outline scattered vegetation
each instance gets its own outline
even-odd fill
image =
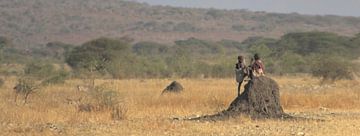
[[[25,97],[23,98],[24,104],[26,104],[28,99],[30,95],[30,94],[34,93],[35,90],[39,88],[38,87],[33,79],[25,78],[20,78],[18,81],[18,82],[14,88],[15,94],[15,103],[17,100],[18,95],[22,95]]]
[[[168,81],[160,79],[152,80],[112,80],[116,79],[143,78],[228,78],[233,76],[237,55],[244,55],[248,63],[253,53],[259,53],[265,63],[267,74],[279,75],[305,73],[318,78],[308,78],[285,82],[279,79],[283,92],[281,99],[284,107],[290,109],[297,106],[316,108],[324,106],[332,108],[345,109],[359,108],[358,81],[341,81],[349,79],[353,80],[359,71],[360,34],[352,36],[343,36],[331,32],[350,35],[360,30],[360,18],[332,16],[308,16],[296,14],[272,14],[242,10],[194,9],[163,6],[151,6],[134,2],[112,0],[100,3],[77,1],[51,1],[51,5],[47,0],[24,0],[20,1],[4,1],[0,9],[1,18],[0,27],[9,37],[0,36],[0,74],[12,78],[21,77],[17,81],[0,77],[0,108],[5,110],[0,110],[0,126],[15,127],[25,124],[35,124],[37,128],[32,130],[31,125],[26,125],[25,129],[17,128],[1,131],[7,133],[19,133],[31,131],[42,133],[47,127],[37,125],[52,122],[82,126],[87,123],[105,124],[110,121],[131,118],[131,122],[146,123],[144,130],[154,130],[166,123],[157,121],[159,117],[165,120],[171,115],[188,115],[196,110],[204,114],[224,109],[234,96],[235,92],[228,92],[234,87],[232,79],[221,80],[215,79],[181,79],[187,90],[177,96],[158,97],[162,88]],[[250,35],[279,35],[283,33],[290,32],[278,38],[251,37],[241,42],[227,39],[219,39],[224,32],[235,39],[241,33],[240,37],[246,37]],[[87,39],[94,37],[94,33],[118,35],[128,33],[135,37],[144,36],[143,41],[137,41],[129,37]],[[85,91],[75,90],[76,78],[90,81],[90,87]],[[16,104],[19,95],[27,105],[20,108],[11,104],[12,97],[10,89],[14,90]],[[323,81],[337,82],[336,86],[317,85],[319,77]],[[192,37],[188,38],[189,35],[199,36],[199,32],[210,33],[202,39]],[[75,111],[71,103],[64,103],[71,97],[75,97]],[[95,79],[102,79],[98,82],[111,82],[111,85],[97,85]],[[32,94],[45,85],[44,90],[34,98]],[[143,35],[159,34],[154,36],[160,38],[155,40]],[[62,42],[76,43],[90,40],[80,45],[70,44]],[[66,36],[77,34],[76,41]],[[303,32],[317,29],[325,32]],[[48,42],[49,38],[62,41]],[[174,129],[176,125],[170,123],[169,128]],[[50,129],[56,129],[52,124]],[[139,83],[147,87],[140,87]],[[16,86],[9,89],[9,85]]]

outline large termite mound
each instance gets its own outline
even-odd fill
[[[280,103],[280,99],[279,86],[273,79],[263,76],[259,77],[255,77],[252,81],[251,79],[245,86],[245,89],[243,93],[234,100],[230,105],[228,109],[223,112],[226,112],[243,113],[255,118],[277,118],[286,116]]]
[[[284,112],[282,106],[281,108],[280,100],[279,87],[277,83],[272,79],[268,77],[263,76],[261,77],[255,77],[251,80],[245,85],[245,89],[243,93],[236,97],[230,105],[229,108],[217,114],[204,116],[195,118],[190,118],[190,120],[197,120],[208,119],[212,120],[221,119],[242,115],[248,115],[253,118],[287,118],[291,117]]]

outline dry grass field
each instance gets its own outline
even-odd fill
[[[310,135],[336,135],[343,136],[360,135],[360,88],[359,81],[338,81],[332,84],[321,84],[319,80],[306,76],[285,76],[283,77],[272,77],[280,84],[281,102],[286,113],[296,116],[311,118],[310,120],[252,120],[248,117],[244,116],[223,121],[211,122],[206,122],[171,120],[175,117],[185,117],[216,113],[226,108],[236,96],[236,82],[232,79],[177,79],[185,88],[184,93],[160,95],[162,91],[173,79],[119,80],[96,80],[96,85],[107,87],[118,92],[122,105],[121,109],[123,120],[112,120],[110,110],[105,110],[90,112],[82,112],[73,104],[68,101],[83,98],[85,92],[79,92],[75,86],[84,83],[80,80],[69,80],[65,84],[43,87],[30,96],[28,103],[24,105],[20,99],[15,104],[13,87],[16,83],[16,77],[8,77],[0,90],[0,134],[5,136],[14,135],[84,135],[88,136],[95,135],[166,135],[243,135],[247,136],[270,135]]]

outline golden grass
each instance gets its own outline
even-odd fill
[[[281,122],[269,120],[270,121],[253,121],[245,117],[221,123],[220,128],[218,124],[200,124],[193,122],[173,122],[169,118],[196,115],[211,114],[225,109],[236,96],[236,82],[232,79],[182,79],[176,80],[183,85],[185,89],[183,93],[176,95],[172,94],[160,95],[162,91],[173,79],[125,80],[96,80],[96,85],[103,85],[119,92],[125,103],[128,111],[125,120],[117,122],[112,121],[109,111],[86,113],[88,112],[78,112],[75,106],[66,103],[66,99],[77,99],[83,95],[76,90],[76,85],[82,84],[82,80],[69,80],[63,85],[57,85],[45,87],[40,90],[36,93],[30,96],[28,104],[24,105],[20,102],[14,103],[13,87],[16,83],[16,77],[11,77],[6,79],[6,84],[0,89],[0,131],[6,132],[5,135],[27,134],[32,135],[53,135],[54,131],[48,132],[50,129],[35,129],[50,123],[55,123],[63,128],[67,135],[85,135],[87,131],[91,131],[93,135],[109,135],[113,134],[128,135],[132,134],[137,135],[167,135],[184,132],[189,132],[183,135],[219,135],[223,133],[229,133],[226,127],[231,127],[231,131],[237,132],[238,129],[250,129],[238,124],[247,124],[255,130],[254,124],[260,124],[267,127],[272,127],[267,124],[281,124]],[[335,111],[358,111],[360,108],[360,86],[358,81],[338,81],[333,84],[320,84],[319,80],[307,76],[293,77],[272,77],[279,83],[281,92],[281,102],[284,109],[288,112],[292,112],[317,110],[321,107]],[[316,122],[303,122],[290,122],[290,124],[296,124],[303,126],[307,124],[318,125]],[[280,130],[274,130],[264,134],[283,135]],[[316,135],[325,133],[318,133],[308,130]],[[348,119],[342,119],[343,122]]]

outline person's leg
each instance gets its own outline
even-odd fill
[[[242,82],[242,81],[238,83],[238,96],[240,96],[240,90]]]
[[[254,77],[254,72],[253,74],[254,71],[253,70],[249,70],[249,77],[251,81]]]

